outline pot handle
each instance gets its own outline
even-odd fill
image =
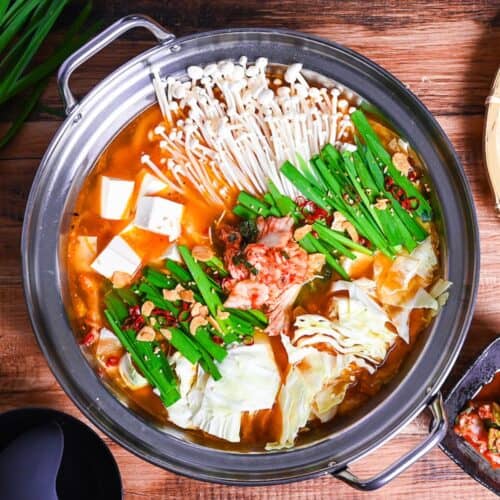
[[[443,439],[447,430],[447,422],[446,413],[443,402],[442,396],[439,392],[432,400],[426,408],[430,409],[433,418],[429,436],[415,448],[402,457],[383,471],[370,479],[362,480],[355,475],[346,467],[338,472],[332,473],[333,476],[343,481],[354,488],[363,491],[369,491],[377,489],[385,485],[392,480],[418,460],[429,451]]]
[[[58,72],[57,79],[59,90],[62,97],[65,108],[66,114],[70,114],[78,103],[70,88],[69,80],[73,72],[81,65],[127,31],[136,28],[144,28],[151,32],[159,43],[163,44],[175,38],[175,35],[165,29],[159,24],[148,16],[136,15],[129,15],[118,20],[104,30],[86,43],[63,62]]]

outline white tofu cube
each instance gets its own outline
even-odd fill
[[[139,199],[137,206],[135,219],[134,222],[137,227],[156,233],[168,236],[171,241],[177,240],[181,233],[181,222],[184,206],[180,204],[160,197],[146,196]]]
[[[143,196],[152,195],[160,192],[167,188],[167,184],[160,179],[158,177],[147,172],[145,172],[141,179],[139,188],[138,199],[142,198]]]
[[[125,240],[120,236],[115,236],[93,262],[90,266],[96,271],[110,280],[115,272],[123,272],[133,276],[138,269],[141,263],[141,259]]]
[[[130,200],[134,190],[135,182],[113,178],[105,176],[101,176],[100,214],[102,218],[113,220],[120,220],[126,218]]]
[[[162,259],[170,259],[183,264],[183,260],[179,252],[178,247],[176,244],[171,244],[161,258]]]

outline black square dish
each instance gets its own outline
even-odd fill
[[[500,370],[500,338],[498,338],[486,348],[453,389],[446,400],[445,405],[449,423],[447,433],[440,446],[451,459],[473,478],[496,494],[500,496],[500,469],[494,470],[484,458],[478,453],[465,441],[455,433],[453,429],[456,416],[476,394],[481,387],[491,381],[496,372]]]

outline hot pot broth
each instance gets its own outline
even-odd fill
[[[307,150],[344,182],[342,200],[330,206],[326,200],[337,196],[325,173],[299,156],[286,151],[285,142],[308,134],[307,130],[293,130],[278,144],[279,117],[258,140],[271,143],[276,162],[256,157],[255,146],[239,135],[239,151],[221,131],[220,152],[213,147],[214,130],[203,131],[203,119],[214,129],[230,122],[241,132],[244,113],[235,119],[227,94],[216,84],[208,95],[223,106],[217,110],[230,118],[217,123],[202,111],[206,101],[185,98],[192,88],[209,85],[199,68],[190,68],[188,83],[169,81],[156,104],[132,121],[109,145],[86,180],[75,205],[68,245],[67,262],[71,300],[70,315],[82,347],[94,362],[99,375],[127,397],[130,405],[141,408],[162,424],[168,420],[193,433],[201,443],[245,449],[273,449],[293,446],[296,435],[352,411],[375,394],[395,375],[418,336],[445,301],[448,284],[438,278],[438,241],[432,217],[417,214],[427,199],[416,156],[396,134],[370,117],[370,123],[396,172],[393,177],[379,156],[371,155],[373,144],[349,120],[357,104],[351,92],[312,86],[322,94],[301,95],[308,84],[295,64],[282,74],[267,75],[267,86],[250,98],[250,105],[276,107],[272,101],[281,96],[280,108],[269,113],[288,113],[286,98],[296,95],[301,99],[301,113],[307,115],[306,105],[314,106],[313,119],[329,117],[311,134]],[[242,151],[254,162],[274,165],[273,176],[255,168],[253,180],[245,184],[240,176],[248,166]],[[250,91],[252,79],[265,78],[265,64],[247,65],[240,61],[245,81]],[[347,174],[335,172],[324,145],[333,143]],[[403,228],[393,235],[384,219],[389,210]],[[378,174],[369,168],[380,168],[383,185],[378,196],[369,189]],[[372,225],[368,229],[348,215],[365,202],[360,218]],[[287,176],[277,172],[285,159],[297,164]],[[316,174],[325,194],[323,199],[310,189]],[[403,175],[423,198],[401,188]],[[356,137],[365,168],[353,157]],[[295,397],[309,401],[304,408],[294,408]],[[274,182],[270,192],[262,187],[261,177]],[[197,137],[190,152],[187,135]],[[190,274],[188,282],[179,279],[178,272]],[[143,217],[145,200],[150,210]],[[158,366],[151,369],[153,356]],[[372,321],[379,331],[370,330]]]

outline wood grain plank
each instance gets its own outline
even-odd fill
[[[437,17],[425,24],[408,26],[396,24],[382,25],[375,27],[338,21],[332,26],[306,22],[293,28],[329,39],[358,51],[390,71],[420,97],[434,114],[460,114],[482,113],[485,100],[495,71],[498,66],[497,48],[500,44],[500,30],[498,26],[472,16],[453,20],[441,20]],[[113,69],[152,45],[151,41],[139,40],[119,40],[89,62],[72,77],[71,85],[76,95],[82,96],[98,82],[108,75]],[[56,86],[52,82],[42,98],[45,105],[61,109],[61,103]],[[58,118],[37,112],[33,115],[35,119],[53,120]],[[6,110],[0,117],[0,121],[8,121],[13,115],[13,111]],[[273,15],[268,22],[276,27]],[[291,27],[285,23],[277,26]],[[217,27],[227,27],[224,23]]]

